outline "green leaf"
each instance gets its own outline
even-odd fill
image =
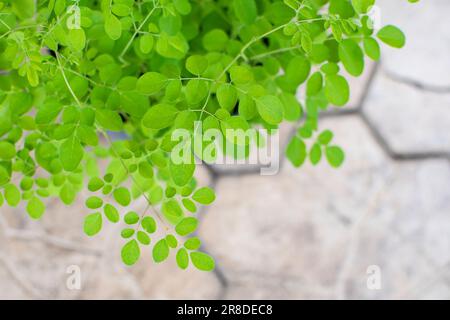
[[[182,199],[183,206],[189,211],[192,213],[195,213],[197,210],[197,208],[194,202],[193,203],[190,199],[184,198],[186,199]]]
[[[87,216],[86,217],[84,221],[84,230],[85,234],[89,236],[93,236],[99,233],[102,227],[102,215],[99,213],[94,213]]]
[[[122,17],[129,15],[131,12],[131,7],[127,5],[120,3],[116,3],[118,4],[114,4],[111,8],[111,11],[116,15]]]
[[[364,56],[362,51],[358,44],[354,41],[350,39],[345,39],[339,43],[339,56],[344,66],[348,73],[354,76],[358,76],[361,75],[364,69]]]
[[[195,75],[200,76],[205,72],[208,66],[208,60],[204,57],[200,55],[194,55],[189,57],[186,61],[186,69],[191,73]]]
[[[96,120],[100,126],[104,129],[111,131],[122,131],[123,129],[123,123],[122,119],[119,114],[115,111],[106,109],[99,109],[97,110],[96,111]]]
[[[169,247],[172,248],[176,248],[178,246],[178,242],[175,236],[169,234],[169,235],[166,236],[166,240]]]
[[[254,77],[252,72],[248,67],[240,66],[232,66],[229,71],[232,82],[236,84],[237,85],[244,85],[249,83],[253,81]]]
[[[115,15],[111,14],[110,14],[106,16],[105,21],[105,31],[108,36],[113,40],[117,40],[121,37],[122,33],[122,25],[120,21]]]
[[[255,21],[257,17],[257,7],[255,1],[256,0],[233,0],[233,5],[234,11],[239,20],[244,24],[249,25],[255,22]]]
[[[194,266],[198,269],[202,271],[210,271],[214,270],[215,266],[215,263],[213,259],[208,255],[204,253],[200,252],[191,252],[190,255],[191,260]]]
[[[4,186],[6,184],[10,181],[10,174],[6,168],[4,166],[0,165],[0,186]]]
[[[137,90],[141,93],[147,95],[152,95],[157,93],[161,91],[168,83],[168,78],[164,75],[160,73],[154,72],[147,72],[138,79],[137,84]]]
[[[386,44],[392,47],[397,48],[402,48],[405,44],[406,41],[405,36],[401,30],[396,27],[392,25],[388,25],[384,27],[377,33],[377,37]]]
[[[200,105],[207,97],[209,88],[209,84],[207,81],[199,79],[191,79],[193,80],[189,80],[188,84],[186,85],[185,92],[186,100],[189,106],[191,106]]]
[[[177,233],[181,236],[186,236],[192,233],[196,230],[198,225],[198,221],[197,219],[192,217],[187,217],[189,218],[185,218],[178,223],[175,229]]]
[[[157,52],[162,56],[167,58],[180,60],[184,58],[189,49],[189,45],[186,40],[181,33],[171,36],[170,36],[163,32],[158,39],[156,47]]]
[[[146,54],[150,53],[152,51],[154,44],[154,40],[153,36],[149,34],[146,34],[141,37],[140,38],[140,48],[143,53]]]
[[[12,2],[12,9],[15,14],[21,19],[27,19],[32,18],[35,13],[36,9],[36,2],[33,0],[15,0],[13,1]]]
[[[378,61],[380,58],[381,53],[380,52],[380,47],[378,43],[374,38],[370,37],[363,39],[363,43],[365,52],[369,58],[370,57],[373,60]]]
[[[224,50],[225,49],[229,39],[228,36],[223,30],[219,29],[214,29],[210,31],[203,37],[203,44],[204,48],[208,51],[215,51],[219,52]]]
[[[189,1],[190,0],[173,0],[174,5],[176,9],[180,14],[185,15],[189,14],[191,11],[191,5]]]
[[[262,119],[268,123],[273,125],[277,125],[282,122],[284,115],[284,109],[283,105],[278,97],[271,95],[267,95],[261,97],[256,100],[256,105],[259,113]]]
[[[187,250],[184,248],[182,248],[178,250],[176,257],[177,265],[183,270],[187,269],[187,268],[189,264],[189,256]]]
[[[197,250],[199,249],[201,245],[201,241],[196,237],[186,240],[184,245],[186,249],[191,250]]]
[[[142,231],[138,231],[137,236],[138,242],[144,245],[149,245],[151,243],[151,239],[150,238],[146,233]]]
[[[76,192],[74,188],[71,183],[66,183],[60,190],[60,191],[59,195],[64,204],[69,205],[73,203],[76,197]]]
[[[150,191],[149,195],[150,203],[154,205],[159,203],[162,200],[163,196],[163,191],[161,187],[157,186]]]
[[[69,32],[69,37],[70,43],[72,47],[75,51],[82,51],[84,48],[86,44],[86,38],[85,33],[83,29],[70,29]]]
[[[123,187],[118,187],[120,188],[115,189],[113,193],[113,196],[116,201],[121,205],[125,207],[129,205],[131,202],[131,196],[130,192],[127,188]]]
[[[121,231],[121,237],[125,239],[129,239],[130,238],[134,235],[135,231],[134,229],[126,228]]]
[[[307,156],[307,152],[305,143],[303,141],[296,137],[294,137],[290,142],[287,147],[286,154],[288,158],[295,167],[300,167],[305,161]]]
[[[344,106],[349,100],[350,95],[350,91],[349,86],[347,80],[343,77],[339,75],[330,75],[326,77],[326,81],[325,90],[326,96],[329,102],[336,106]]]
[[[92,146],[97,146],[99,142],[99,140],[96,132],[94,128],[89,126],[81,125],[80,125],[77,130],[77,135],[81,142],[87,145]]]
[[[148,128],[153,129],[163,129],[172,125],[179,112],[179,110],[172,106],[167,104],[158,104],[149,109],[145,115],[143,119],[143,125]]]
[[[0,141],[0,159],[3,160],[7,160],[5,161],[11,160],[15,157],[16,153],[16,151],[15,147],[12,143],[5,141]]]
[[[306,91],[308,96],[312,96],[318,94],[321,90],[323,86],[323,77],[322,75],[319,71],[312,74],[307,83],[307,87]]]
[[[322,157],[322,152],[321,147],[319,144],[315,143],[311,149],[310,154],[310,160],[313,165],[317,165],[320,161]]]
[[[91,178],[88,184],[88,190],[92,192],[95,192],[101,189],[104,185],[104,184],[103,180],[97,177],[92,177],[94,178]]]
[[[131,211],[126,214],[124,218],[125,223],[129,225],[133,225],[139,222],[140,218],[139,215],[135,212]]]
[[[171,176],[173,180],[176,185],[181,187],[184,186],[190,182],[194,174],[196,168],[195,163],[186,163],[176,164],[172,161],[170,161],[169,166]]]
[[[237,94],[236,90],[231,84],[225,83],[227,84],[221,84],[218,88],[216,94],[218,101],[220,106],[230,112],[233,110],[237,102],[238,97]]]
[[[115,207],[110,204],[106,204],[104,207],[104,213],[107,218],[110,222],[115,223],[119,222],[120,218],[120,215],[118,211]]]
[[[178,224],[179,222],[183,217],[183,212],[180,206],[176,200],[172,199],[170,199],[164,203],[162,207],[162,211],[165,217],[168,221],[174,225]]]
[[[326,148],[326,157],[329,163],[332,167],[337,168],[341,166],[345,158],[345,155],[343,151],[340,147],[336,146],[330,146]]]
[[[204,205],[208,205],[214,202],[215,198],[215,194],[213,190],[208,187],[204,187],[199,189],[193,194],[192,199],[197,202]]]
[[[144,217],[141,223],[143,229],[150,234],[153,234],[155,231],[156,233],[156,222],[154,218],[150,217]]]
[[[76,170],[80,164],[84,154],[84,150],[81,145],[78,138],[73,136],[62,143],[60,147],[60,157],[61,163],[63,167],[66,171],[72,172]]]
[[[367,13],[368,9],[375,4],[375,0],[352,0],[352,4],[354,9],[359,13]]]
[[[92,209],[97,209],[103,206],[103,200],[100,198],[95,196],[91,196],[93,197],[89,197],[86,201],[86,204],[87,208]]]
[[[28,213],[31,218],[36,220],[41,218],[45,211],[45,206],[43,202],[37,197],[33,196],[29,201],[27,205],[26,209]]]
[[[139,260],[140,256],[140,250],[139,245],[137,241],[133,239],[125,244],[122,248],[121,252],[121,256],[122,260],[127,266],[131,266],[133,265]]]
[[[297,98],[295,95],[287,93],[283,93],[280,97],[281,100],[283,104],[284,114],[284,118],[288,121],[298,121],[300,117],[301,119],[302,113],[302,107]]]
[[[333,134],[330,130],[325,130],[319,135],[318,140],[318,142],[323,145],[328,145],[332,140],[334,135]]]
[[[169,254],[169,247],[167,243],[166,239],[161,239],[154,245],[152,253],[153,259],[156,263],[158,263],[162,262],[168,258]]]

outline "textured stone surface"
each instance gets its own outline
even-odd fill
[[[250,176],[240,178],[238,182],[233,178],[222,178],[217,185],[218,200],[215,206],[206,216],[202,226],[202,236],[230,279],[241,274],[257,274],[263,277],[291,277],[301,281],[311,282],[315,286],[331,286],[336,280],[336,272],[345,253],[340,249],[348,240],[348,226],[370,197],[370,192],[383,174],[377,173],[386,163],[386,159],[371,137],[361,121],[354,116],[337,122],[323,121],[321,126],[333,129],[342,145],[348,148],[348,161],[342,170],[332,170],[326,164],[314,169],[310,165],[298,170],[286,165],[277,177]]]
[[[446,0],[419,1],[419,3],[411,4],[406,1],[380,0],[377,3],[381,9],[381,25],[392,24],[396,25],[403,30],[407,38],[406,46],[401,50],[384,47],[383,62],[389,72],[399,76],[413,81],[426,86],[450,89],[450,60],[448,57],[448,52],[450,48],[450,21],[448,18],[448,12],[450,12],[450,2]]]
[[[428,290],[417,290],[421,287],[433,286],[433,281],[447,285],[444,271],[449,271],[450,253],[450,218],[448,214],[450,194],[450,167],[448,161],[432,160],[431,161],[413,162],[406,164],[394,164],[389,167],[389,174],[376,195],[377,200],[368,212],[354,226],[354,237],[353,244],[348,251],[344,270],[341,276],[340,286],[342,297],[359,298],[427,298]],[[380,267],[382,289],[374,291],[367,290],[365,273],[369,265],[376,265]]]
[[[227,298],[238,298],[242,296],[272,298],[369,298],[373,292],[366,288],[366,270],[369,265],[379,264],[384,276],[385,290],[376,291],[376,298],[387,298],[402,294],[406,297],[412,297],[407,287],[427,276],[436,268],[450,260],[449,239],[450,221],[444,213],[448,210],[450,178],[450,165],[445,161],[416,163],[397,165],[386,158],[365,127],[357,117],[347,117],[338,121],[323,121],[322,125],[333,129],[339,142],[347,152],[347,163],[340,171],[333,170],[324,165],[319,168],[307,166],[300,170],[286,166],[274,182],[265,177],[255,176],[240,177],[238,181],[232,178],[223,178],[217,186],[218,200],[216,207],[208,213],[202,227],[202,236],[220,264],[231,284],[227,292]]]
[[[366,100],[363,111],[393,152],[401,154],[435,152],[450,152],[450,93],[435,93],[418,89],[412,86],[395,81],[386,76],[381,69],[377,74]]]

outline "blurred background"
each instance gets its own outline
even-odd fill
[[[338,111],[325,114],[320,121],[321,128],[334,130],[336,142],[346,150],[346,162],[340,170],[333,170],[326,164],[295,169],[283,157],[280,172],[277,176],[264,177],[251,168],[198,168],[197,173],[200,183],[216,187],[217,199],[213,205],[200,213],[201,223],[199,234],[205,245],[204,249],[216,258],[217,270],[212,273],[202,273],[193,269],[179,271],[174,260],[155,266],[147,249],[137,266],[128,269],[120,262],[120,226],[110,226],[94,239],[89,239],[81,232],[87,194],[80,196],[76,205],[67,208],[56,200],[49,204],[49,210],[40,222],[33,222],[26,216],[24,208],[0,209],[0,299],[54,298],[59,299],[376,299],[450,299],[450,21],[447,16],[450,11],[450,0],[430,0],[411,5],[405,0],[377,0],[383,25],[392,23],[400,27],[407,36],[407,45],[402,51],[384,47],[382,61],[377,64],[368,62],[365,75],[361,78],[351,80],[352,96],[350,105]],[[81,290],[70,290],[67,285],[71,265],[81,270]],[[283,128],[282,143],[286,144],[295,126]],[[138,200],[133,209],[142,209],[146,204]]]

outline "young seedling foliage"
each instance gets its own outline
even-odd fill
[[[100,0],[2,0],[0,6],[0,205],[18,206],[22,201],[32,220],[44,216],[46,198],[57,197],[66,205],[72,205],[80,191],[87,189],[91,194],[86,201],[84,232],[89,236],[96,236],[106,224],[121,223],[123,243],[121,258],[126,265],[135,265],[144,250],[150,250],[156,263],[164,262],[172,254],[181,270],[191,265],[203,271],[214,270],[214,259],[201,251],[201,240],[194,236],[198,225],[196,213],[200,206],[212,204],[216,197],[212,188],[196,185],[194,164],[179,165],[172,162],[170,156],[175,144],[170,138],[173,131],[182,127],[195,134],[195,122],[200,121],[205,128],[224,130],[228,128],[245,129],[259,125],[274,129],[285,121],[298,123],[298,131],[287,147],[287,158],[298,168],[309,159],[314,166],[324,159],[333,167],[340,168],[345,158],[343,150],[333,143],[333,132],[318,127],[318,114],[327,109],[347,105],[351,91],[343,72],[359,77],[364,71],[366,57],[377,61],[380,57],[380,41],[397,49],[405,45],[405,36],[392,24],[374,31],[368,12],[376,0]],[[144,198],[147,204],[139,213],[129,209],[137,198]],[[306,93],[298,100],[295,93],[304,84]],[[126,136],[113,140],[112,134]]]

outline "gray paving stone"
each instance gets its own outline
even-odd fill
[[[400,50],[385,47],[383,51],[383,64],[389,72],[426,86],[450,89],[450,59],[448,59],[448,52],[450,48],[450,21],[448,18],[448,12],[450,12],[450,2],[446,0],[420,1],[419,3],[411,4],[406,1],[378,0],[377,4],[381,9],[381,17],[382,25],[391,24],[399,26],[406,33],[407,41],[406,46]]]
[[[332,128],[335,132],[338,140],[348,151],[348,161],[342,170],[332,170],[325,164],[316,169],[310,166],[297,170],[287,164],[279,176],[273,177],[249,176],[237,178],[222,178],[217,185],[217,203],[206,214],[202,225],[201,234],[211,252],[215,255],[226,274],[232,279],[235,274],[254,273],[263,276],[283,276],[301,279],[313,279],[315,286],[330,286],[336,281],[335,276],[343,256],[342,247],[348,240],[348,226],[366,200],[376,180],[383,176],[373,172],[385,165],[386,158],[371,137],[367,129],[359,119],[353,116],[334,122],[326,120],[322,123],[324,128]],[[362,188],[366,193],[358,192]],[[314,260],[314,268],[310,267]]]
[[[250,278],[239,279],[239,281],[231,283],[230,284],[226,291],[224,299],[231,300],[239,300],[244,299],[257,300],[261,299],[266,300],[293,299],[299,299],[303,300],[308,299],[333,299],[333,291],[325,287],[318,287],[310,284],[306,281],[299,281],[296,279],[270,279],[258,277],[248,277]]]
[[[361,225],[355,251],[356,253],[351,261],[351,267],[347,275],[349,279],[348,288],[349,297],[378,298],[426,298],[428,290],[418,288],[431,286],[435,282],[445,282],[445,274],[440,274],[435,271],[446,267],[450,261],[450,219],[448,215],[450,194],[450,167],[447,161],[434,160],[430,161],[395,164],[385,186],[380,190],[379,199],[376,205]],[[365,282],[364,273],[368,265],[378,265],[381,269],[383,288],[379,291],[368,291]]]
[[[436,93],[420,90],[412,86],[390,79],[381,69],[375,79],[364,106],[363,111],[392,151],[398,154],[435,153],[450,152],[450,136],[448,132],[450,125],[450,93]]]
[[[393,297],[402,293],[417,282],[426,279],[433,270],[449,258],[442,252],[448,252],[450,223],[444,212],[448,212],[450,195],[450,167],[447,161],[414,162],[409,164],[397,164],[388,159],[357,116],[343,118],[323,120],[322,125],[333,129],[338,143],[343,146],[347,154],[347,163],[340,170],[333,170],[324,165],[314,169],[308,165],[299,170],[285,166],[278,177],[247,176],[220,179],[217,188],[218,201],[206,215],[201,228],[201,236],[230,281],[227,297],[310,298],[366,298]],[[379,265],[383,272],[385,291],[376,291],[367,290],[367,268],[371,265]]]

